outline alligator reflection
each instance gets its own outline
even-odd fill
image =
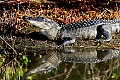
[[[65,62],[78,63],[98,63],[100,62],[109,60],[120,56],[120,51],[118,50],[104,50],[88,49],[63,49],[59,50],[47,50],[47,54],[44,56],[43,57],[41,61],[39,66],[29,71],[27,74],[28,75],[36,73],[45,73],[50,71],[54,68],[58,66],[61,62]]]

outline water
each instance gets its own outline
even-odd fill
[[[43,56],[38,64],[36,65],[39,65],[29,70],[26,74],[27,77],[32,76],[34,75],[33,79],[48,80],[46,79],[55,80],[102,80],[113,79],[118,78],[120,73],[119,72],[119,61],[120,51],[118,50],[98,50],[94,49],[90,48],[92,49],[67,49],[49,50],[45,51],[48,52]]]
[[[102,50],[98,50],[94,48],[71,48],[67,48],[63,49],[52,49],[42,50],[34,49],[36,50],[29,49],[31,50],[26,51],[26,54],[20,54],[16,56],[12,54],[10,57],[10,53],[8,58],[3,58],[6,57],[2,55],[2,51],[1,49],[0,62],[1,67],[0,70],[0,79],[6,80],[10,79],[11,80],[112,80],[119,80],[120,74],[120,57],[119,59],[120,54],[120,50],[110,49]],[[37,52],[35,51],[37,50]],[[28,53],[30,54],[27,54]],[[3,60],[4,59],[6,60]]]

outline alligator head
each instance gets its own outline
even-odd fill
[[[39,65],[40,63],[40,65],[29,71],[28,71],[26,75],[36,74],[37,72],[37,74],[42,73],[44,74],[45,73],[49,72],[56,67],[61,63],[60,54],[56,51],[52,50],[48,50],[49,54],[48,55],[44,55],[42,59],[41,58]]]
[[[34,25],[40,28],[40,32],[45,35],[51,40],[54,40],[55,39],[59,29],[61,29],[61,28],[58,23],[57,23],[50,19],[46,18],[42,16],[41,16],[34,18],[25,16],[21,17],[24,18],[22,19],[32,24],[33,25]]]
[[[45,73],[51,71],[54,67],[55,69],[55,65],[52,65],[54,64],[47,62],[42,63],[40,66],[39,66],[29,71],[26,75],[28,75],[38,73]]]

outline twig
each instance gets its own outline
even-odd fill
[[[83,76],[85,80],[86,78],[86,74],[88,63],[85,64],[84,74]]]
[[[60,73],[62,74],[59,74],[56,76],[48,78],[48,80],[52,80],[51,79],[53,80],[58,77],[65,75],[65,73]]]
[[[72,71],[75,67],[76,63],[73,63],[73,64],[66,77],[64,80],[66,80],[68,78]]]
[[[16,58],[15,56],[13,59],[6,64],[0,67],[0,68],[4,67],[9,64],[13,61],[17,59]]]
[[[9,44],[0,36],[0,39],[4,41],[15,53],[16,54],[17,54],[16,50]]]
[[[101,14],[98,14],[101,16],[108,11],[109,12],[111,13],[112,11],[106,8],[105,9]]]

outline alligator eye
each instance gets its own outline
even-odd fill
[[[27,16],[23,16],[22,19],[24,20],[28,18]]]

